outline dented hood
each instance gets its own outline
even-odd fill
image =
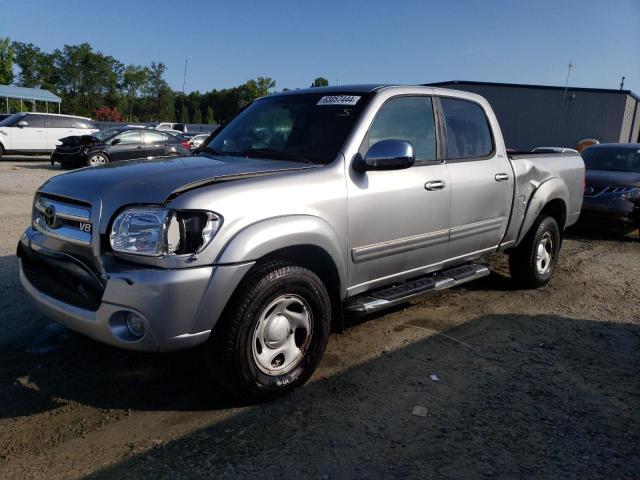
[[[274,160],[264,160],[236,157],[226,157],[214,158],[202,156],[165,158],[153,160],[135,160],[110,164],[98,167],[89,167],[52,177],[39,188],[40,192],[56,195],[90,203],[93,207],[95,222],[96,207],[101,213],[99,218],[108,220],[114,212],[123,206],[131,204],[163,204],[172,197],[188,190],[220,182],[318,167],[297,162]]]

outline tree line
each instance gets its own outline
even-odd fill
[[[90,44],[66,45],[47,53],[34,44],[12,41],[8,38],[0,38],[0,84],[47,89],[62,98],[61,111],[65,113],[91,117],[97,120],[137,122],[168,121],[215,124],[226,121],[252,100],[270,93],[276,88],[276,81],[269,77],[260,77],[249,80],[239,86],[202,93],[197,91],[186,94],[172,90],[164,78],[167,68],[162,61],[152,62],[148,65],[126,65],[115,58],[95,50]],[[317,77],[310,86],[328,86],[328,81],[322,77]],[[19,103],[12,101],[11,111],[18,111]],[[37,105],[39,111],[45,106]]]

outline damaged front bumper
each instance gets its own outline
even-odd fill
[[[21,284],[43,315],[95,340],[125,349],[144,351],[163,351],[187,348],[205,342],[233,291],[252,264],[174,269],[165,269],[135,265],[123,262],[112,262],[104,276],[97,275],[82,261],[68,254],[47,249],[38,241],[42,234],[30,227],[23,235],[18,246]],[[143,335],[135,336],[127,326],[127,320],[132,313],[143,326]]]

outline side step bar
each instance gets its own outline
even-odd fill
[[[408,301],[430,292],[449,288],[490,275],[490,270],[487,266],[479,264],[467,264],[424,276],[390,287],[365,293],[347,300],[345,304],[345,311],[352,315],[361,316],[391,307]]]

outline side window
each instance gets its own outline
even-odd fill
[[[488,156],[493,149],[492,136],[487,118],[481,106],[473,102],[458,99],[446,98],[441,98],[441,103],[444,116],[447,154],[446,159],[459,159]]]
[[[144,144],[160,143],[164,143],[168,139],[167,135],[159,132],[153,131],[143,131]]]
[[[73,128],[80,129],[90,129],[94,128],[90,123],[90,122],[84,119],[74,118],[70,118],[71,127]]]
[[[72,123],[69,118],[65,117],[52,116],[48,116],[49,122],[49,126],[53,128],[72,128]]]
[[[426,96],[416,96],[414,97],[400,97],[389,100],[379,110],[360,148],[360,152],[363,156],[371,146],[383,140],[395,139],[408,141],[413,145],[416,161],[436,160],[436,145],[435,122],[433,110],[432,99]]]
[[[129,144],[141,144],[141,132],[137,131],[128,131],[119,135],[117,138],[120,139],[120,145]]]
[[[28,127],[33,128],[44,128],[45,126],[45,116],[43,115],[27,115],[26,117],[21,120],[28,122]]]

